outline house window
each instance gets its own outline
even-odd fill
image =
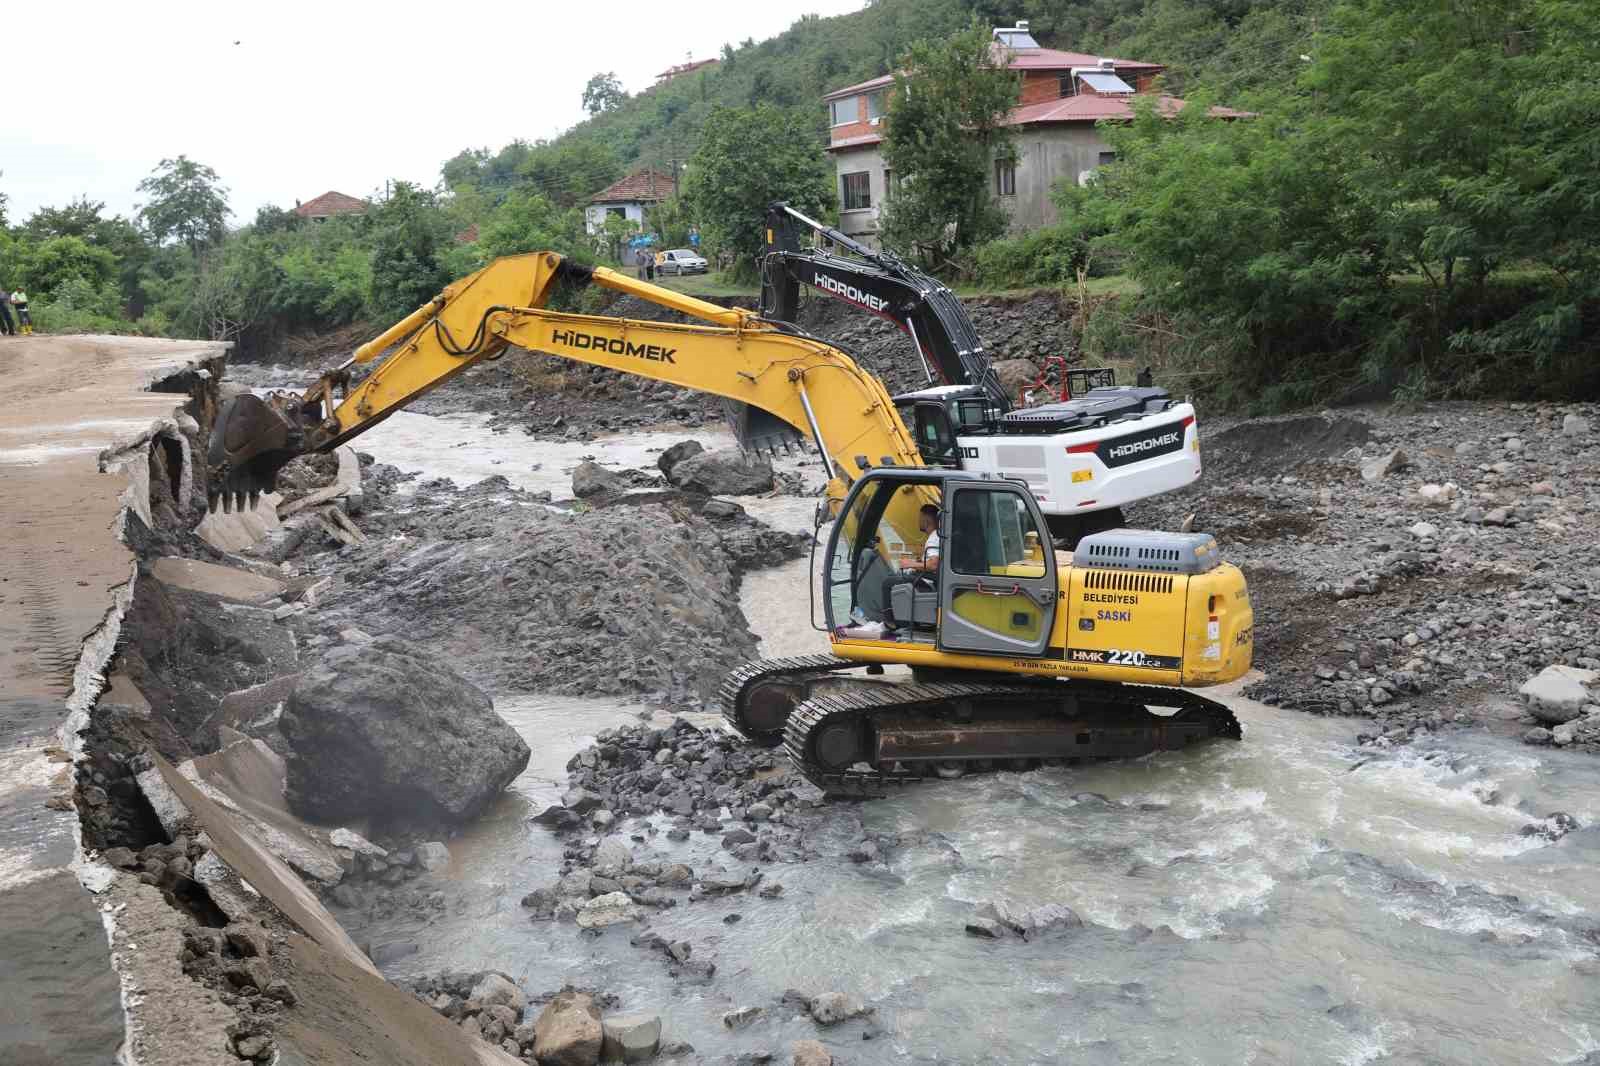
[[[1077,91],[1074,75],[1068,73],[1058,75],[1058,97],[1065,98],[1075,96]]]
[[[1098,154],[1098,166],[1107,166],[1117,162],[1117,153],[1114,151],[1103,151]]]
[[[853,123],[859,121],[859,112],[857,102],[857,97],[852,97],[831,101],[830,106],[830,117],[831,125],[836,126]]]
[[[1010,160],[996,159],[995,164],[996,194],[1002,196],[1008,196],[1015,195],[1015,162]]]
[[[855,172],[842,175],[843,197],[844,211],[869,209],[871,205],[869,172]]]
[[[880,91],[867,95],[868,113],[869,122],[878,123],[881,119],[886,109],[886,93]]]
[[[609,207],[605,209],[608,217],[616,217],[625,219],[627,215],[625,207]]]

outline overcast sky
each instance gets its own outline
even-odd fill
[[[113,4],[92,0],[86,3],[38,3],[6,9],[0,72],[7,100],[0,107],[0,190],[8,194],[13,224],[41,206],[64,204],[81,193],[106,203],[110,212],[130,214],[139,198],[135,186],[162,158],[185,154],[214,168],[229,189],[235,224],[249,221],[262,203],[288,207],[332,189],[363,197],[392,177],[433,185],[441,163],[462,149],[551,137],[582,119],[582,87],[596,71],[615,70],[629,93],[650,86],[656,73],[686,58],[713,58],[725,43],[774,36],[807,12],[834,15],[861,8],[864,0],[806,0],[797,7],[736,0],[613,0],[602,5],[534,0],[505,4],[471,0],[421,5],[321,2]]]

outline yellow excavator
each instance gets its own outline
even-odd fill
[[[785,746],[797,769],[831,796],[870,796],[909,783],[995,768],[1024,768],[1058,760],[1135,756],[1217,738],[1240,739],[1241,726],[1225,706],[1188,690],[1237,680],[1251,664],[1253,617],[1245,579],[1208,536],[1115,528],[1083,538],[1072,553],[1054,550],[1045,519],[1024,481],[925,465],[883,384],[837,347],[751,311],[720,306],[550,252],[501,258],[449,287],[301,392],[238,395],[220,409],[207,450],[212,508],[231,509],[273,488],[278,471],[295,456],[336,448],[472,365],[515,346],[719,395],[767,419],[742,421],[768,437],[780,426],[812,441],[829,478],[817,525],[834,520],[812,587],[812,625],[827,632],[832,654],[753,662],[729,674],[721,688],[723,712],[734,728],[757,745]],[[557,311],[546,306],[558,285],[598,285],[680,312],[698,323],[657,322]],[[358,383],[353,369],[376,364]]]

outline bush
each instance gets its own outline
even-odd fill
[[[106,283],[98,287],[83,278],[70,278],[59,283],[54,292],[44,299],[34,298],[30,300],[30,316],[37,331],[52,333],[130,333],[130,323],[121,316],[120,297],[116,284]]]
[[[1033,286],[1059,286],[1077,281],[1081,269],[1093,278],[1115,273],[1116,255],[1095,249],[1093,233],[1080,224],[1070,222],[1042,228],[1026,234],[990,242],[978,248],[975,257],[974,280],[983,287],[1006,288]]]

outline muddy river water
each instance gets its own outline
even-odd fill
[[[600,728],[637,720],[639,706],[568,699],[498,698],[496,707],[533,747],[533,762],[495,813],[454,842],[447,912],[427,920],[403,914],[351,930],[375,944],[410,940],[420,949],[390,966],[391,977],[449,969],[502,968],[537,992],[568,981],[618,995],[622,1009],[661,1013],[667,1039],[688,1040],[705,1061],[819,1036],[843,1063],[1600,1063],[1600,876],[1600,761],[1465,732],[1385,753],[1356,747],[1357,721],[1316,718],[1232,697],[1245,741],[1119,763],[970,778],[867,804],[834,807],[820,831],[848,839],[865,829],[902,837],[885,864],[827,860],[766,870],[786,891],[775,902],[740,895],[659,911],[651,927],[718,963],[710,983],[679,982],[622,927],[595,937],[568,923],[531,922],[517,901],[558,874],[561,842],[525,819],[563,790],[565,761]],[[468,482],[499,472],[530,488],[560,488],[582,454],[642,467],[681,433],[557,446],[488,432],[480,419],[403,414],[362,441],[382,461]],[[824,642],[807,624],[806,561],[746,577],[743,607],[769,656],[820,650]],[[736,1034],[720,1025],[723,1012],[748,1004],[770,1005],[788,988],[848,991],[877,1006],[877,1035],[864,1042],[860,1023],[826,1031],[777,1011]],[[1072,906],[1088,924],[1083,930],[1030,943],[980,941],[963,930],[975,906],[989,900]],[[697,867],[731,862],[712,836],[671,845],[660,832],[634,848]],[[806,526],[809,500],[740,501],[775,525]],[[1523,831],[1562,810],[1582,827],[1557,840]]]

